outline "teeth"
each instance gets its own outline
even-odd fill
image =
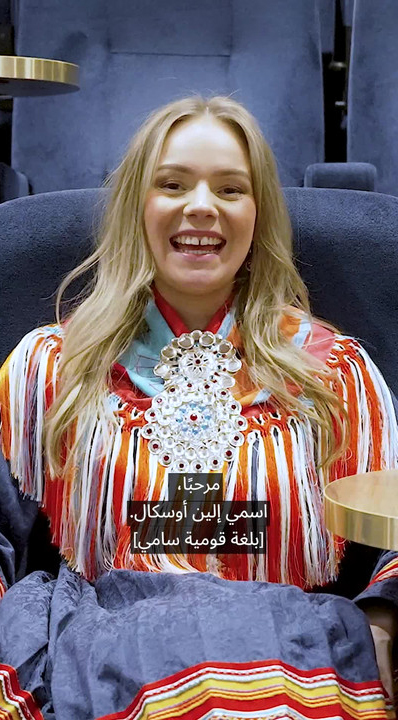
[[[212,237],[204,237],[200,238],[192,236],[178,236],[180,237],[173,239],[179,244],[198,245],[202,246],[203,245],[219,245],[223,242],[220,239]]]
[[[220,239],[208,237],[204,237],[200,239],[200,245],[219,245],[223,242]]]
[[[190,250],[189,252],[190,254],[194,254],[201,255],[208,254],[209,251],[203,250]]]

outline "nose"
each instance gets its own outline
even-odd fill
[[[214,218],[218,217],[218,211],[215,203],[216,199],[215,195],[212,192],[207,182],[203,181],[198,183],[192,190],[187,197],[187,201],[183,211],[185,216],[193,216],[204,217],[209,216]]]

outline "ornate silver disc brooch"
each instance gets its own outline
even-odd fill
[[[236,448],[244,443],[243,431],[248,427],[247,421],[241,414],[241,406],[229,390],[236,383],[232,375],[242,367],[232,344],[219,335],[195,330],[172,340],[161,352],[161,361],[154,369],[154,374],[164,379],[164,390],[152,399],[151,407],[144,414],[147,423],[141,430],[141,435],[149,441],[149,450],[158,457],[158,462],[173,472],[205,472],[221,469],[225,460],[230,461],[234,459]]]

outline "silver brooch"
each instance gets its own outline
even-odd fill
[[[232,375],[242,367],[232,344],[219,335],[195,330],[172,340],[160,353],[161,362],[154,367],[154,374],[164,379],[164,390],[152,399],[151,407],[144,414],[147,423],[141,430],[141,435],[149,441],[149,451],[157,456],[159,463],[174,472],[204,472],[221,469],[225,460],[233,461],[237,447],[244,443],[243,431],[248,427],[247,421],[241,414],[241,406],[229,390],[236,383]]]

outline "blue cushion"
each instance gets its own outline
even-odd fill
[[[304,186],[309,187],[349,189],[376,192],[377,172],[375,167],[368,163],[323,163],[310,165],[306,170],[304,181]]]

